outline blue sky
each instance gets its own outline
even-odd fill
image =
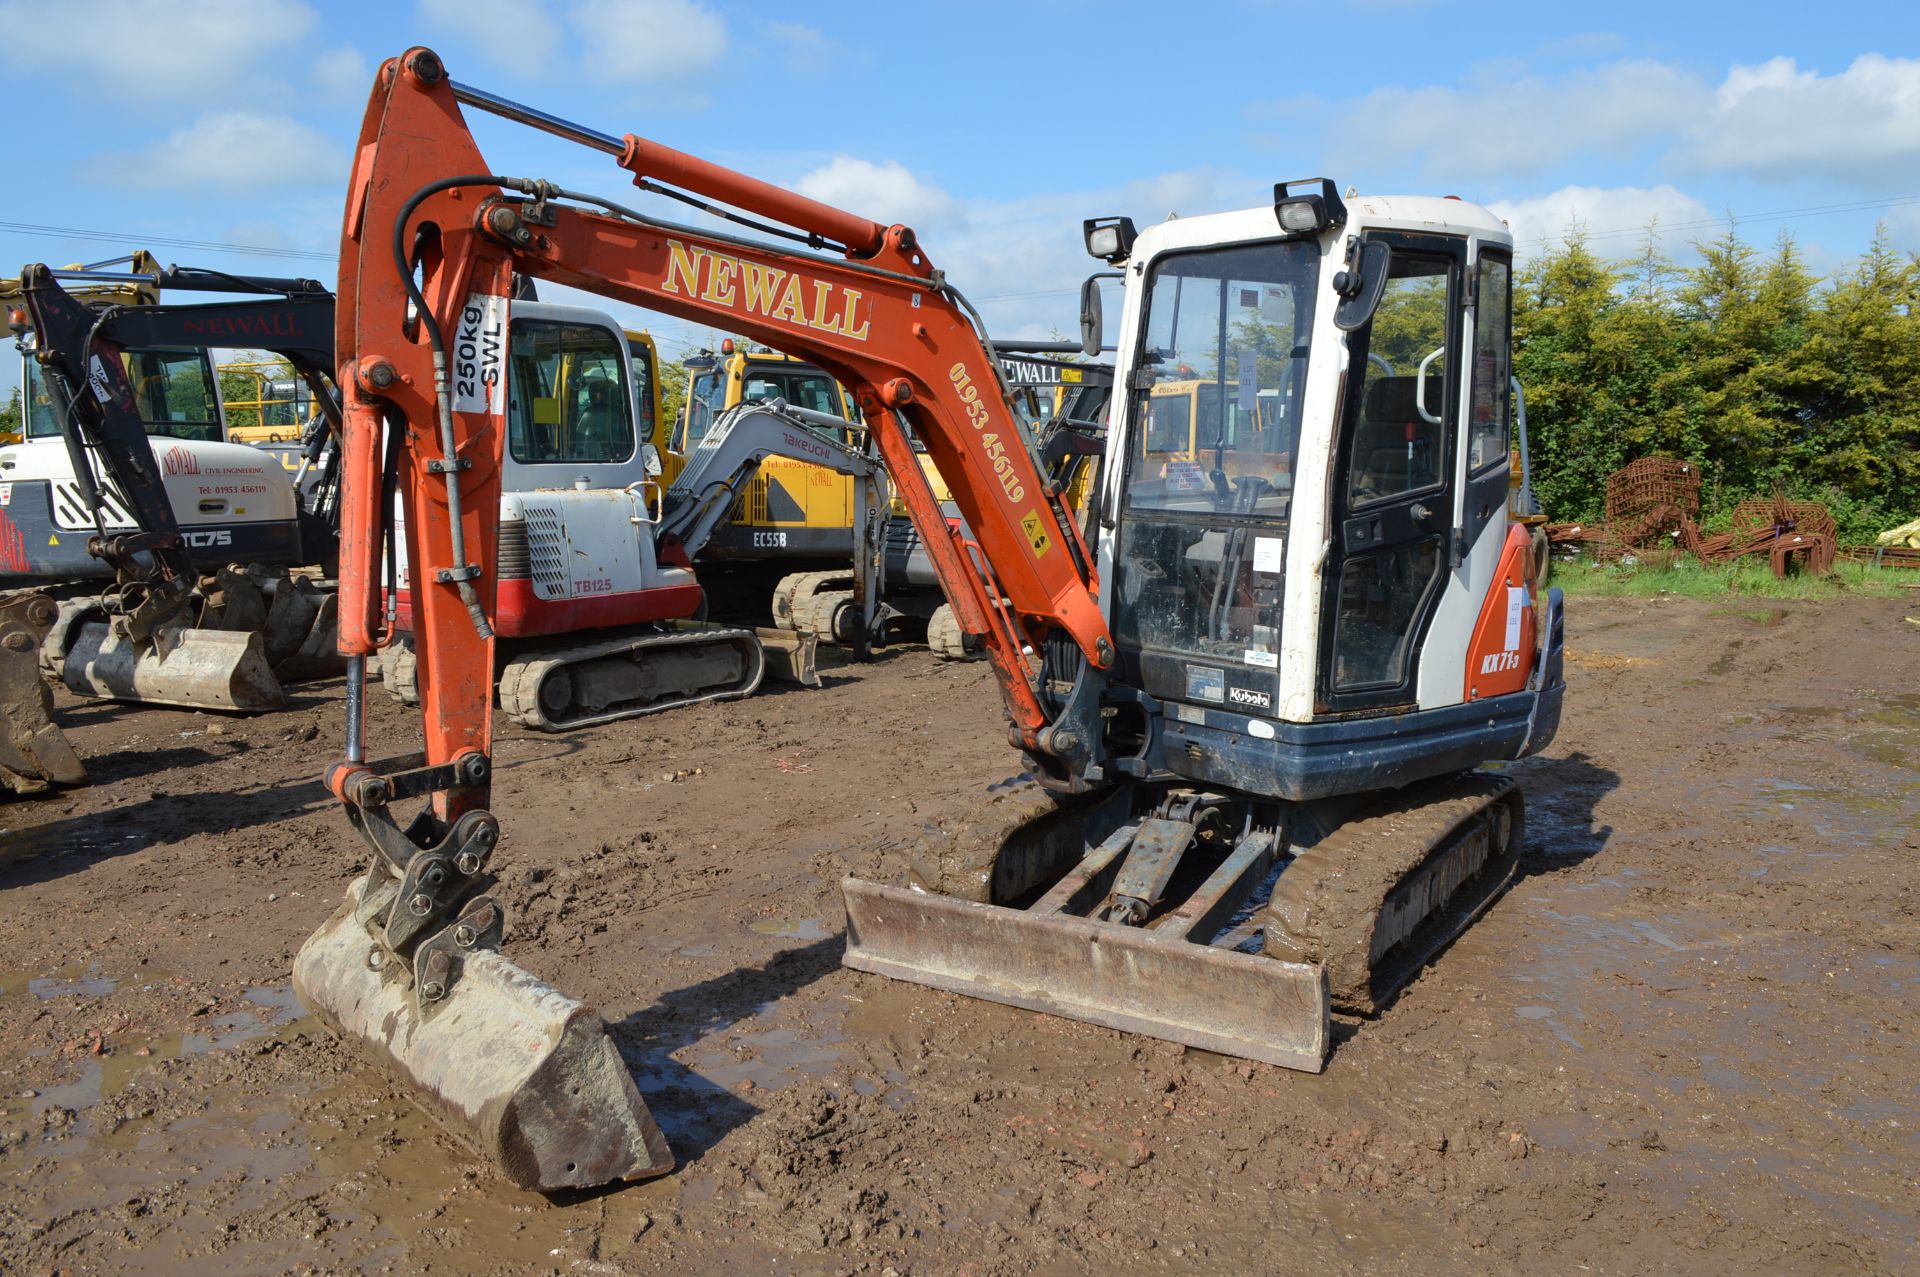
[[[1049,0],[771,6],[713,0],[398,0],[328,4],[303,0],[0,0],[0,65],[14,105],[0,264],[96,260],[147,245],[165,262],[331,278],[349,150],[378,61],[418,42],[438,49],[456,78],[615,134],[632,131],[918,231],[931,258],[984,309],[996,337],[1070,332],[1083,216],[1124,212],[1139,221],[1266,203],[1274,179],[1324,175],[1365,190],[1463,195],[1508,217],[1524,249],[1554,242],[1578,219],[1598,249],[1631,256],[1654,223],[1667,254],[1685,260],[1692,240],[1721,232],[1730,213],[1760,245],[1789,230],[1820,271],[1846,264],[1884,221],[1896,246],[1920,252],[1920,11],[1911,0],[1821,8],[1800,3],[1574,5],[1333,0],[1314,6],[1255,0],[1145,4]],[[488,121],[475,128],[494,168],[633,199],[621,173],[600,155]],[[705,330],[655,321],[669,358],[707,340]],[[19,378],[6,359],[0,389]]]

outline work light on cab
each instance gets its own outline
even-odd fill
[[[1276,183],[1274,189],[1274,209],[1282,230],[1290,234],[1316,234],[1344,225],[1347,219],[1347,210],[1330,179],[1314,178]]]
[[[1082,226],[1088,253],[1092,256],[1104,260],[1110,264],[1118,264],[1130,256],[1137,233],[1132,220],[1126,216],[1086,219]]]

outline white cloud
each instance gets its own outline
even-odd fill
[[[1489,203],[1490,210],[1510,224],[1520,256],[1529,256],[1559,246],[1577,229],[1592,250],[1604,257],[1633,257],[1643,250],[1650,228],[1662,252],[1672,256],[1679,247],[1714,230],[1698,225],[1715,217],[1699,200],[1667,184],[1652,188],[1630,187],[1606,188],[1571,185],[1541,197]]]
[[[373,83],[373,74],[367,58],[356,48],[344,46],[314,56],[311,66],[313,81],[323,96],[338,101],[355,101],[368,97]]]
[[[547,75],[557,71],[564,32],[545,0],[420,0],[421,18],[444,29],[425,42],[437,45],[439,39],[472,46],[500,68],[524,75]]]
[[[1208,169],[1158,174],[1117,186],[1039,194],[1012,199],[961,199],[896,162],[877,162],[841,154],[812,170],[792,184],[801,193],[881,222],[912,225],[929,257],[983,312],[996,338],[1076,335],[1077,289],[1086,275],[1101,266],[1085,254],[1081,230],[1082,218],[1125,213],[1143,225],[1177,212],[1190,214],[1259,204],[1269,186]]]
[[[796,23],[773,21],[766,24],[766,34],[782,51],[785,60],[791,68],[809,74],[825,71],[831,68],[839,52],[836,44],[817,29]]]
[[[104,183],[140,188],[184,190],[205,189],[237,190],[282,188],[291,185],[337,185],[345,181],[347,167],[346,150],[336,140],[282,115],[240,111],[211,113],[139,151],[100,157],[93,162],[96,176]]]
[[[802,195],[890,224],[901,223],[922,231],[926,226],[952,224],[961,210],[958,202],[944,191],[921,181],[896,161],[877,163],[841,155],[801,177],[794,186]]]
[[[653,84],[691,80],[716,66],[728,49],[728,29],[719,17],[696,0],[577,0],[570,13],[570,21],[582,44],[582,65],[589,78],[608,83]]]
[[[55,72],[104,91],[144,99],[155,95],[204,94],[214,87],[242,82],[264,54],[299,45],[319,23],[315,10],[299,0],[200,0],[186,5],[153,0],[5,0],[0,5],[0,64],[17,73]]]
[[[1836,75],[1801,68],[1791,57],[1729,68],[1718,84],[1677,66],[1650,60],[1622,60],[1549,75],[1531,71],[1524,60],[1504,59],[1475,66],[1459,86],[1381,87],[1347,101],[1323,102],[1306,96],[1259,107],[1260,131],[1296,134],[1302,120],[1318,122],[1329,138],[1329,148],[1376,165],[1414,169],[1426,179],[1446,184],[1537,177],[1575,161],[1637,159],[1680,178],[1725,172],[1765,181],[1828,179],[1871,190],[1904,189],[1920,157],[1920,60],[1866,53]]]
[[[1794,59],[1781,57],[1756,66],[1734,66],[1714,94],[1708,112],[1696,122],[1676,156],[1682,163],[1707,169],[1738,171],[1765,178],[1824,177],[1880,189],[1906,189],[1920,160],[1920,60],[1869,54],[1859,57],[1843,72],[1827,76],[1799,68]]]
[[[1651,61],[1623,61],[1554,78],[1528,75],[1476,87],[1381,88],[1330,109],[1325,117],[1340,139],[1365,138],[1374,160],[1415,164],[1429,177],[1444,181],[1522,176],[1542,172],[1582,154],[1622,155],[1674,133],[1677,122],[1696,116],[1708,105],[1709,93],[1698,81],[1673,68]]]

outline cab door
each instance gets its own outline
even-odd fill
[[[1333,481],[1334,534],[1324,596],[1317,712],[1330,713],[1413,705],[1420,652],[1455,554],[1454,493],[1460,398],[1462,289],[1466,265],[1466,241],[1452,237],[1374,232],[1367,238],[1385,241],[1393,252],[1385,292],[1370,321],[1349,335],[1349,367]]]

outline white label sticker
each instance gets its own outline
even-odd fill
[[[0,483],[0,507],[10,506],[12,487],[12,483]]]
[[[1275,729],[1269,722],[1256,718],[1247,719],[1246,727],[1249,734],[1260,739],[1273,739],[1275,735]]]
[[[1254,542],[1253,570],[1257,572],[1276,574],[1283,572],[1284,554],[1284,539],[1280,537],[1257,536]]]
[[[500,414],[505,408],[505,366],[508,313],[507,298],[476,292],[462,309],[451,352],[452,408],[457,412]]]
[[[1243,414],[1253,414],[1257,401],[1258,381],[1256,352],[1242,349],[1238,354],[1237,365],[1237,406]],[[1257,307],[1257,293],[1252,297]]]
[[[1220,703],[1224,701],[1225,687],[1225,673],[1223,669],[1201,666],[1188,666],[1187,671],[1187,696],[1192,699],[1209,701]]]
[[[91,357],[88,368],[89,385],[94,398],[104,406],[110,398],[110,384],[105,366],[101,356],[96,353]]]
[[[1523,615],[1528,603],[1528,590],[1524,587],[1507,587],[1507,606],[1504,649],[1508,651],[1517,650],[1520,645]]]
[[[1278,655],[1272,652],[1246,649],[1243,654],[1243,658],[1246,664],[1269,669],[1276,669],[1278,664]]]

